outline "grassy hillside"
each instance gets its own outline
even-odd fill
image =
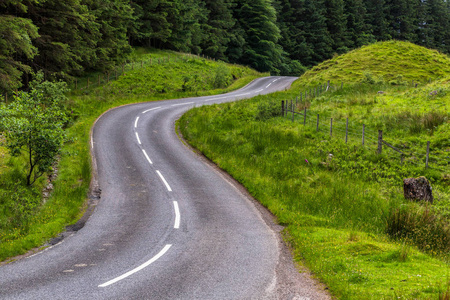
[[[338,56],[319,65],[306,72],[295,84],[296,87],[319,84],[327,81],[351,83],[365,82],[373,80],[393,84],[398,84],[415,81],[423,84],[431,80],[435,80],[439,78],[447,77],[450,72],[450,58],[446,55],[408,42],[392,41],[380,42],[354,50],[342,56]]]
[[[96,118],[109,108],[131,103],[169,99],[204,94],[216,94],[241,87],[262,74],[250,69],[166,51],[145,51],[141,49],[131,58],[133,62],[123,68],[125,73],[116,80],[111,80],[105,85],[104,74],[93,74],[89,77],[77,79],[78,89],[72,92],[67,108],[71,118],[70,126],[67,130],[68,141],[64,147],[57,167],[58,173],[50,198],[44,204],[42,200],[42,188],[48,184],[46,177],[30,188],[24,186],[24,170],[27,162],[22,158],[9,158],[5,148],[0,147],[0,261],[42,245],[51,238],[59,234],[67,225],[75,223],[81,216],[86,208],[87,194],[91,177],[89,146],[89,135],[91,127]],[[100,87],[96,80],[102,75]],[[88,79],[91,85],[87,89]]]
[[[386,42],[367,46],[324,63],[302,76],[289,91],[235,103],[193,109],[180,120],[179,128],[188,141],[246,186],[250,192],[276,215],[280,223],[286,226],[286,240],[292,244],[295,258],[308,266],[315,275],[327,284],[338,299],[445,299],[449,298],[450,207],[450,86],[448,82],[448,58],[433,51],[402,42]],[[431,181],[435,198],[433,205],[411,203],[403,198],[403,178],[425,176]],[[306,127],[302,115],[281,117],[281,101],[298,99],[301,93],[303,101],[296,104],[297,112],[307,108]],[[385,146],[382,155],[376,154],[378,129],[383,130],[384,138],[407,155],[401,164],[400,155]],[[310,90],[329,80],[339,86],[310,98]],[[426,141],[431,141],[431,157],[430,168],[425,168]],[[362,124],[366,124],[366,138],[364,147],[361,141]],[[367,80],[363,70],[369,70],[378,80]],[[422,80],[417,88],[410,85],[409,79]],[[347,116],[350,134],[346,145],[345,136]],[[330,139],[329,119],[333,118],[333,134]],[[407,78],[394,84],[390,78]],[[430,58],[424,65],[419,62],[419,58]],[[374,57],[386,57],[378,63],[374,63]],[[321,117],[317,132],[317,115]],[[433,82],[428,83],[427,78],[432,75]],[[344,79],[344,88],[340,88],[340,81]],[[305,102],[305,90],[309,94]],[[396,59],[387,60],[394,54]]]

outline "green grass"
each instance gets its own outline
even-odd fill
[[[415,88],[404,84],[393,84],[383,81],[369,83],[349,78],[342,89],[325,93],[298,104],[299,110],[306,106],[312,118],[303,127],[303,116],[298,116],[293,123],[290,117],[280,117],[282,100],[293,99],[313,86],[304,86],[305,82],[322,83],[308,80],[308,72],[293,85],[292,90],[240,102],[193,109],[182,117],[178,126],[188,141],[244,185],[252,195],[276,215],[279,223],[285,226],[286,240],[292,244],[296,260],[306,265],[321,280],[330,287],[331,292],[339,299],[437,299],[448,293],[450,282],[448,225],[450,218],[449,156],[450,152],[449,118],[450,102],[446,92],[450,87],[444,78]],[[405,50],[412,46],[396,42],[387,42],[360,49],[334,59],[342,64],[324,78],[335,78],[348,65],[355,69],[366,69],[370,59],[358,62],[354,57],[378,55],[381,50],[398,55],[394,63],[382,67],[396,75],[407,74],[416,55]],[[435,202],[425,214],[418,204],[410,203],[403,198],[402,179],[408,177],[416,177],[425,175],[432,183]],[[382,155],[376,154],[376,145],[369,141],[369,135],[376,139],[378,129],[383,129],[385,138],[408,155],[402,165],[398,155],[385,148]],[[422,225],[409,234],[397,235],[391,233],[398,208],[404,208],[409,223]],[[447,63],[438,53],[420,48],[420,55],[438,56],[442,59],[424,66],[421,72],[430,73],[434,70],[444,70]],[[433,162],[427,170],[422,156],[427,140],[431,141]],[[344,141],[345,120],[350,117],[350,128],[354,133],[346,145]],[[330,140],[327,120],[332,116],[336,131]],[[366,124],[367,139],[365,146],[361,145],[361,124]],[[322,131],[316,132],[316,114],[321,116]],[[428,95],[433,90],[438,90],[437,95]],[[396,64],[399,59],[403,67]]]
[[[23,170],[26,164],[23,158],[9,158],[5,148],[0,147],[0,261],[26,252],[33,248],[42,246],[49,239],[58,235],[67,225],[74,224],[84,214],[91,176],[89,145],[90,129],[95,121],[104,111],[117,106],[133,103],[221,93],[242,87],[253,79],[263,75],[251,69],[197,58],[190,58],[162,63],[153,63],[133,71],[129,70],[124,75],[104,86],[72,91],[67,108],[71,115],[72,120],[67,132],[69,140],[63,148],[58,166],[58,175],[51,196],[44,205],[41,200],[42,189],[46,183],[46,178],[42,178],[33,188],[23,188]],[[219,87],[212,81],[189,91],[180,90],[178,86],[173,86],[172,82],[183,82],[188,70],[191,77],[211,80],[210,74],[231,78],[224,87]],[[130,59],[138,61],[148,61],[170,56],[183,56],[172,52],[150,51],[141,49]],[[145,78],[139,91],[130,85],[130,80],[139,82],[139,78]],[[165,90],[148,90],[149,85],[172,87]],[[87,77],[78,82],[87,82]]]
[[[371,78],[375,80],[381,80],[391,84],[418,82],[423,84],[430,80],[435,80],[439,78],[448,77],[450,70],[450,61],[449,57],[434,50],[427,49],[408,42],[392,41],[380,42],[354,50],[344,55],[338,56],[314,67],[303,75],[300,80],[295,83],[293,87],[298,87],[323,83],[329,80],[335,84],[340,82],[351,83],[364,82]]]

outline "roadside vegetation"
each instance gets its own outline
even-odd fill
[[[250,193],[271,211],[285,228],[285,239],[291,244],[296,260],[309,268],[313,274],[329,287],[333,295],[340,299],[448,299],[450,295],[450,126],[450,60],[446,55],[404,42],[384,42],[361,48],[323,63],[307,72],[294,83],[291,90],[243,101],[193,109],[183,116],[177,126],[188,141],[244,185]],[[434,204],[412,202],[403,198],[403,178],[425,176],[432,183]],[[304,101],[298,101],[296,110],[301,111],[306,107],[309,115],[314,117],[305,126],[303,116],[297,115],[293,123],[291,116],[281,117],[281,100],[294,100],[301,95]],[[331,139],[325,120],[332,118],[335,124],[345,124],[347,116],[350,121],[350,128],[357,133],[346,145],[344,135],[337,130]],[[385,139],[406,154],[402,164],[399,154],[385,147],[381,155],[376,153],[377,130],[383,130]],[[305,100],[304,94],[329,80],[337,87]],[[432,161],[429,168],[425,168],[424,152],[430,140]],[[363,123],[367,127],[367,140],[363,147],[359,135]],[[324,130],[317,131],[315,117],[319,113],[321,121]]]
[[[129,59],[134,62],[154,60],[154,64],[128,71],[116,80],[104,85],[87,87],[86,83],[89,77],[78,79],[78,89],[69,93],[63,109],[67,116],[65,120],[65,143],[56,162],[51,167],[46,163],[44,167],[46,173],[30,185],[27,181],[30,165],[26,154],[12,156],[6,147],[7,139],[0,134],[0,261],[25,253],[31,249],[40,247],[64,230],[67,225],[74,224],[83,214],[86,208],[91,172],[89,146],[90,130],[96,119],[105,111],[116,106],[133,103],[185,97],[199,95],[216,94],[241,87],[256,78],[262,75],[251,69],[167,51],[137,49]],[[0,107],[0,111],[8,111],[8,106],[3,102]],[[57,174],[56,180],[49,181],[51,174]],[[170,62],[162,62],[168,56],[173,57]],[[99,75],[91,74],[91,83]],[[45,104],[36,103],[41,107],[45,110]],[[9,107],[19,102],[13,102]]]

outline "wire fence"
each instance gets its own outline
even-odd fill
[[[344,83],[332,86],[329,81],[328,83],[311,88],[306,91],[300,93],[300,96],[293,100],[281,102],[281,109],[283,117],[289,118],[294,122],[298,122],[323,134],[330,139],[341,139],[347,144],[362,145],[368,151],[374,151],[379,154],[383,154],[389,158],[397,160],[401,163],[406,163],[421,167],[434,169],[441,172],[449,172],[450,158],[439,154],[440,148],[434,149],[430,141],[420,141],[416,143],[413,150],[403,142],[389,138],[389,132],[367,127],[365,123],[353,122],[348,118],[335,120],[331,117],[312,113],[311,105],[307,100],[317,97],[326,92],[332,91],[336,91],[344,87]]]

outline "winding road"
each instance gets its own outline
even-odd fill
[[[258,79],[240,90],[221,95],[129,105],[110,110],[98,119],[93,129],[91,144],[96,172],[94,185],[101,189],[101,199],[83,228],[70,234],[59,243],[37,254],[0,267],[0,299],[322,299],[326,297],[313,288],[314,282],[300,274],[295,268],[289,255],[279,237],[279,226],[274,224],[269,214],[250,198],[238,184],[180,141],[175,132],[175,121],[185,112],[194,106],[238,100],[285,89],[294,81],[295,77],[268,77]]]

